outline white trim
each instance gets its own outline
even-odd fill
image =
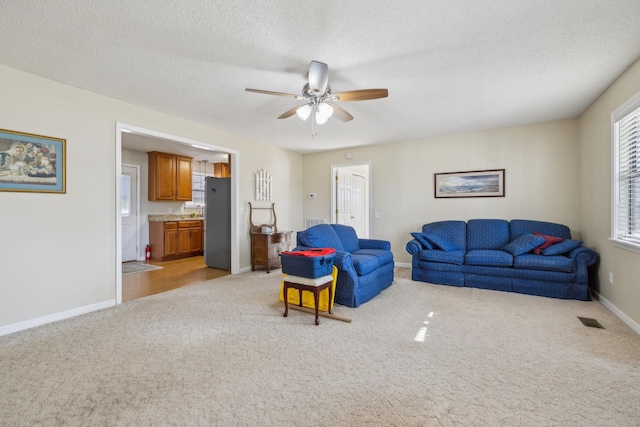
[[[609,238],[610,243],[614,246],[627,250],[638,253],[640,253],[640,245],[636,245],[626,241],[618,239],[613,238]]]
[[[605,298],[597,293],[596,291],[592,290],[592,293],[597,300],[610,311],[619,318],[632,329],[638,334],[640,335],[640,325],[623,312],[613,304]]]
[[[410,263],[405,263],[395,262],[394,265],[394,267],[405,268],[412,268],[412,264]]]
[[[116,305],[116,301],[112,299],[107,301],[73,309],[66,311],[45,316],[20,322],[0,327],[0,336],[1,336],[58,321],[95,311],[115,306]]]

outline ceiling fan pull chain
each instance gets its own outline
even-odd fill
[[[317,136],[317,125],[316,116],[317,106],[314,105],[312,109],[311,115],[312,123],[312,138],[318,137]]]

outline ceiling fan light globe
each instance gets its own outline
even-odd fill
[[[329,117],[325,116],[324,116],[318,111],[316,111],[315,116],[316,123],[319,125],[325,124],[328,120]]]
[[[306,121],[306,120],[309,116],[311,114],[311,110],[312,110],[310,105],[305,105],[296,110],[296,114],[302,121]]]
[[[333,109],[330,105],[323,102],[318,105],[318,109],[317,110],[318,114],[327,119],[333,114]]]

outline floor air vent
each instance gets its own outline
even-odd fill
[[[577,317],[582,322],[584,326],[595,328],[599,328],[604,329],[603,326],[601,326],[597,320],[590,318]]]

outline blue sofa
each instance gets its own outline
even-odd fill
[[[304,231],[297,231],[297,246],[294,250],[302,250],[310,248],[322,248],[326,247],[336,249],[334,264],[338,269],[335,296],[336,303],[352,307],[356,307],[370,300],[392,284],[394,277],[394,262],[389,241],[370,239],[359,239],[352,227],[336,224],[321,224],[309,228]]]
[[[565,299],[589,300],[588,267],[595,265],[599,259],[596,252],[582,245],[581,241],[571,239],[569,228],[561,224],[529,220],[475,219],[467,221],[440,221],[423,225],[422,232],[411,233],[414,238],[407,243],[406,249],[412,256],[412,279],[430,283],[498,290]]]

